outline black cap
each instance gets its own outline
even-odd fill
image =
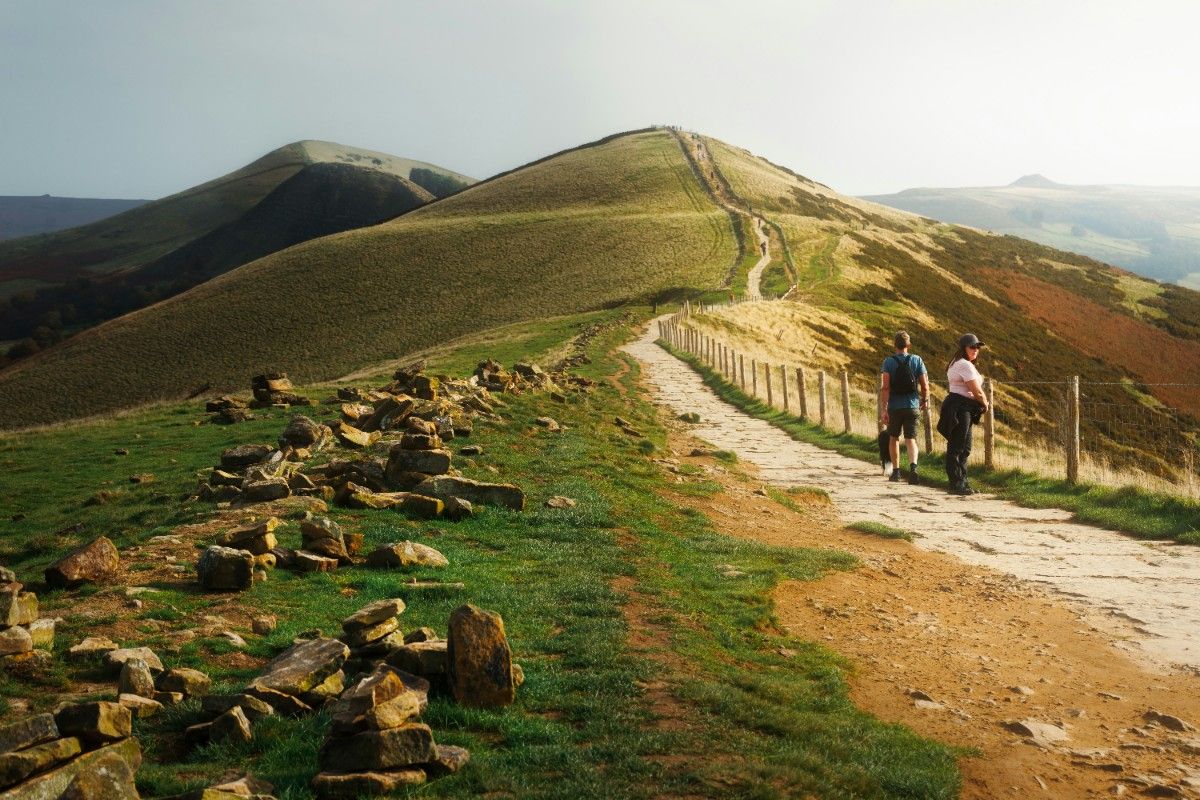
[[[981,347],[986,346],[974,333],[966,333],[960,337],[958,343],[960,348],[964,348],[970,346],[977,345]]]

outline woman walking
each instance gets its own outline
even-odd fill
[[[941,408],[938,430],[948,440],[945,464],[951,495],[970,495],[975,493],[967,481],[967,464],[972,445],[972,427],[987,410],[987,403],[982,384],[982,377],[975,364],[980,351],[984,344],[975,334],[967,333],[960,337],[957,352],[948,367],[947,373],[949,392]]]

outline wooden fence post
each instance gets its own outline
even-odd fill
[[[1065,441],[1066,447],[1067,473],[1066,478],[1068,483],[1078,483],[1078,478],[1080,451],[1080,378],[1076,375],[1068,382],[1067,393],[1067,421]]]
[[[751,362],[752,384],[752,396],[757,399],[758,395],[758,383],[757,364],[756,360],[752,358]]]
[[[882,431],[885,427],[883,420],[883,416],[884,408],[882,396],[882,373],[880,374],[878,388],[876,393],[877,397],[877,426],[879,431]]]
[[[766,383],[766,388],[767,404],[769,408],[773,408],[773,397],[771,371],[769,363],[764,365],[764,375]]]
[[[804,377],[804,371],[803,367],[796,367],[796,377],[799,405],[800,417],[807,420],[807,402],[806,389]]]
[[[844,425],[844,429],[846,433],[851,433],[851,420],[850,399],[848,370],[843,369],[841,376],[841,389],[843,409]]]
[[[826,374],[824,370],[820,370],[818,374],[819,406],[819,420],[822,427],[826,427],[827,392],[826,387]]]
[[[744,392],[746,388],[744,354],[738,354],[738,359],[740,370],[740,389]]]
[[[988,406],[983,419],[984,435],[984,468],[990,470],[994,468],[994,384],[990,378],[984,378],[983,387]]]
[[[781,378],[781,392],[783,400],[783,409],[785,413],[789,411],[788,382],[787,384],[787,370],[785,365],[780,365],[779,369]]]
[[[933,450],[933,439],[932,435],[933,429],[930,406],[927,404],[922,414],[922,420],[924,429],[925,451],[927,454],[931,454]]]

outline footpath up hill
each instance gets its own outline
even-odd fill
[[[668,132],[655,130],[624,135],[569,151],[483,183],[384,224],[309,241],[241,267],[164,302],[102,325],[0,373],[0,426],[12,428],[84,416],[192,393],[202,387],[243,386],[253,375],[282,369],[305,382],[323,380],[456,337],[512,322],[602,307],[680,287],[718,287],[737,251],[727,215],[715,205],[697,181],[676,139]]]
[[[847,368],[864,391],[869,390],[895,330],[907,328],[939,378],[961,332],[971,330],[991,345],[986,354],[986,373],[1008,386],[1000,421],[1040,438],[1056,437],[1061,421],[1061,390],[1013,386],[1014,382],[1062,382],[1074,374],[1091,386],[1092,408],[1121,408],[1125,415],[1084,419],[1086,437],[1099,435],[1149,453],[1159,448],[1135,439],[1140,432],[1171,428],[1184,438],[1200,411],[1200,391],[1180,385],[1200,361],[1200,293],[1146,279],[1088,258],[1024,240],[942,223],[846,196],[732,146],[705,137],[706,147],[735,197],[783,231],[792,265],[793,288],[784,303],[742,305],[720,315],[719,336],[737,341],[740,351],[766,359],[834,370]],[[1129,427],[1129,414],[1138,415],[1136,427]]]

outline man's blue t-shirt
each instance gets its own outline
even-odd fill
[[[889,374],[889,385],[894,384],[897,369],[899,368],[901,359],[907,357],[913,375],[919,384],[920,378],[927,370],[920,357],[914,354],[903,356],[894,354],[887,357],[882,364],[881,373]],[[901,409],[920,409],[919,389],[910,393],[898,394],[892,391],[889,395],[888,410]]]

